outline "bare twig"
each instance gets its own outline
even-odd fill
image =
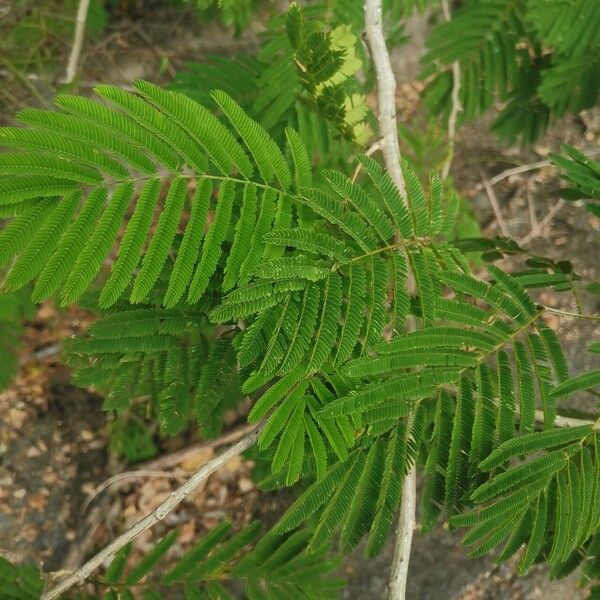
[[[72,46],[64,79],[64,83],[68,84],[72,83],[76,75],[84,38],[86,21],[90,2],[90,0],[79,0],[73,44]]]
[[[106,480],[88,495],[83,505],[84,512],[92,501],[104,490],[116,483],[128,480],[149,477],[162,477],[170,479],[185,479],[185,472],[181,470],[170,471],[166,470],[174,467],[198,455],[207,449],[215,449],[235,442],[253,430],[255,425],[244,425],[216,439],[193,445],[142,464],[136,469],[117,474]]]
[[[214,449],[225,446],[237,441],[255,429],[254,425],[245,424],[213,440],[196,444],[180,450],[141,464],[140,468],[146,470],[161,470],[174,467],[189,459],[194,457],[208,448]]]
[[[539,224],[536,213],[535,204],[531,193],[530,184],[531,180],[529,178],[526,182],[526,197],[528,208],[531,227],[531,231],[539,229]]]
[[[507,178],[515,175],[540,169],[554,164],[549,160],[544,160],[536,162],[522,165],[505,170],[488,180],[482,174],[482,185],[485,190],[495,215],[502,234],[508,237],[509,235],[508,229],[502,216],[498,202],[493,189],[494,185]],[[552,207],[541,222],[537,221],[532,201],[530,197],[528,188],[527,199],[531,223],[531,232],[517,242],[524,245],[542,234],[544,229],[551,221],[554,217],[565,205],[565,201],[561,199]],[[584,154],[589,157],[600,154],[600,150],[593,150]]]
[[[377,151],[381,149],[381,144],[382,140],[378,138],[364,153],[365,155],[370,156]],[[352,177],[352,181],[355,182],[362,168],[362,164],[359,160]]]
[[[454,155],[454,151],[456,132],[456,127],[458,115],[462,110],[462,106],[460,100],[461,78],[460,65],[456,60],[452,65],[453,85],[451,97],[451,109],[448,120],[448,153],[442,169],[441,177],[444,181],[448,176]],[[451,15],[449,5],[447,0],[441,0],[442,8],[446,21],[450,21]]]
[[[397,134],[396,117],[396,84],[383,32],[381,0],[365,0],[365,32],[376,74],[377,84],[378,117],[384,160],[388,173],[398,188],[405,203],[409,204],[405,183],[400,164],[401,156]],[[414,464],[404,478],[401,506],[396,532],[394,556],[389,581],[389,596],[391,600],[404,600],[412,540],[416,521],[416,469]],[[413,288],[415,284],[409,280],[409,288]]]
[[[597,422],[593,420],[557,415],[554,421],[554,426],[559,428],[570,427],[593,424]],[[537,422],[541,423],[545,423],[545,417],[543,411],[539,410],[535,410],[535,418]]]
[[[158,478],[182,480],[186,478],[185,471],[181,470],[171,471],[163,471],[138,469],[140,470],[127,471],[115,475],[106,480],[94,489],[87,497],[82,506],[82,512],[86,511],[91,502],[106,489],[115,484],[127,480],[146,478]]]
[[[547,160],[542,160],[544,161],[540,161],[528,164],[520,165],[516,167],[510,168],[503,171],[490,179],[489,181],[491,185],[495,185],[501,181],[505,179],[515,175],[540,169],[552,165],[551,161]]]
[[[533,239],[542,235],[544,229],[551,221],[555,216],[562,208],[565,204],[565,199],[560,199],[550,210],[542,220],[538,223],[536,222],[535,226],[532,226],[531,232],[517,242],[520,244],[525,244],[529,242]]]
[[[510,233],[502,215],[498,201],[492,186],[489,180],[482,174],[481,175],[482,182],[491,206],[494,213],[500,230],[503,236],[510,237]]]
[[[550,160],[543,160],[537,162],[521,165],[507,169],[489,179],[490,185],[495,185],[506,178],[523,173],[544,168],[553,164]],[[585,156],[591,157],[600,154],[600,150],[593,150],[589,152],[584,152]]]
[[[552,307],[544,306],[543,309],[556,314],[565,316],[569,317],[600,321],[600,315],[591,315],[572,312],[554,308]]]
[[[233,457],[243,452],[254,444],[263,428],[263,423],[247,434],[235,444],[202,466],[182,485],[176,490],[152,512],[144,517],[129,529],[119,536],[76,571],[68,576],[56,586],[47,591],[42,595],[41,600],[54,600],[76,585],[83,582],[96,569],[119,550],[142,533],[163,519],[173,510],[205,480]]]

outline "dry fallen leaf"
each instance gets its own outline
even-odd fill
[[[560,319],[557,315],[550,313],[544,313],[542,317],[542,318],[547,325],[552,329],[556,330],[559,328],[560,324]]]
[[[42,454],[35,446],[28,446],[26,454],[27,454],[27,458],[36,458]]]
[[[80,437],[85,441],[91,441],[94,437],[94,435],[90,430],[84,429],[80,431]]]
[[[219,478],[223,481],[231,481],[241,468],[242,464],[242,459],[238,456],[234,456],[221,467],[217,473]]]
[[[178,539],[179,543],[184,544],[190,543],[191,541],[195,539],[196,533],[196,524],[194,519],[184,523],[180,529],[180,534]]]
[[[36,493],[29,495],[27,499],[28,504],[34,509],[38,510],[42,510],[46,507],[47,503],[47,493],[40,492],[36,492]]]
[[[25,497],[26,493],[26,489],[24,488],[19,488],[13,492],[13,497],[17,499],[22,499]]]
[[[58,476],[56,472],[49,470],[43,474],[42,479],[43,482],[49,485],[56,483],[58,480]]]
[[[241,493],[246,493],[254,489],[254,484],[252,480],[246,477],[241,477],[238,483],[238,487]]]
[[[171,493],[171,487],[167,479],[162,478],[158,479],[151,479],[145,482],[141,487],[139,491],[138,507],[139,511],[145,514],[157,508]]]

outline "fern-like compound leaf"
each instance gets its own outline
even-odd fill
[[[239,219],[236,225],[234,238],[224,271],[223,290],[228,291],[234,287],[239,277],[240,270],[246,256],[246,249],[250,246],[252,234],[254,229],[256,217],[257,191],[254,185],[249,185],[244,188],[243,199]]]
[[[165,307],[171,307],[177,304],[183,296],[193,276],[194,268],[198,259],[198,250],[202,240],[210,206],[212,191],[212,183],[206,179],[198,180],[195,193],[191,200],[192,204],[191,212],[170,278],[164,301]]]
[[[274,230],[266,234],[263,239],[265,242],[279,246],[296,248],[302,250],[321,256],[326,256],[343,264],[348,261],[350,255],[350,251],[344,243],[329,235],[324,233],[316,232],[303,228],[292,228],[288,229],[280,228],[275,228]]]
[[[360,156],[359,159],[364,168],[380,195],[383,204],[386,208],[394,222],[395,227],[403,238],[410,238],[413,234],[414,229],[410,215],[398,190],[388,174],[381,167],[376,161],[367,156]]]
[[[123,183],[116,188],[110,197],[108,205],[98,220],[95,229],[78,256],[66,281],[62,293],[62,301],[63,305],[71,303],[80,297],[95,277],[116,237],[118,232],[118,228],[127,208],[132,200],[133,186],[129,183]]]
[[[157,280],[166,260],[174,238],[181,214],[186,196],[187,182],[184,178],[178,178],[172,182],[166,197],[164,208],[157,223],[155,233],[146,251],[138,274],[135,280],[130,298],[131,303],[138,303],[145,299]]]
[[[307,359],[309,370],[317,370],[321,368],[328,359],[336,340],[341,309],[342,293],[342,285],[340,277],[335,273],[331,273],[324,284],[323,293],[323,301],[321,313],[318,321],[312,348]]]
[[[243,149],[229,130],[207,109],[180,93],[168,92],[154,85],[144,81],[136,81],[135,86],[146,98],[167,115],[191,136],[203,149],[224,175],[230,175],[234,167],[247,178],[252,177],[252,166]]]
[[[7,291],[11,291],[19,289],[33,279],[44,266],[52,254],[58,243],[62,234],[76,210],[80,201],[80,192],[71,192],[63,199],[45,221],[43,225],[33,236],[25,249],[8,273],[4,284]]]
[[[600,385],[600,370],[595,370],[580,375],[566,381],[556,386],[551,392],[552,397],[556,399],[564,398],[575,392],[592,388]]]
[[[248,148],[250,154],[254,157],[264,183],[270,183],[275,176],[284,189],[289,188],[292,178],[289,168],[281,151],[261,125],[246,115],[240,106],[223,91],[215,90],[212,95]]]
[[[558,446],[561,446],[586,437],[593,429],[593,424],[561,429],[552,429],[541,432],[532,433],[520,436],[506,441],[497,448],[484,460],[480,464],[480,469],[487,471],[495,468],[503,464],[511,458],[541,450],[548,450]]]
[[[331,187],[341,199],[350,203],[360,215],[364,218],[368,225],[374,229],[385,244],[393,236],[394,230],[392,223],[383,210],[375,204],[362,188],[337,172],[333,171],[325,171],[324,176]]]
[[[232,184],[225,182],[220,189],[214,219],[203,243],[201,255],[188,292],[188,301],[197,302],[202,296],[208,287],[209,281],[215,270],[222,251],[222,245],[228,230],[231,215],[235,192]]]
[[[117,260],[112,270],[111,275],[102,292],[99,303],[103,307],[111,306],[117,301],[126,288],[130,281],[134,270],[138,264],[144,243],[149,230],[160,190],[160,183],[158,179],[150,179],[144,186],[136,204],[135,210],[124,234]]]

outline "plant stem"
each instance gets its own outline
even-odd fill
[[[417,502],[416,483],[416,466],[413,464],[403,480],[401,503],[396,532],[394,553],[391,565],[388,586],[390,600],[404,600],[406,595],[406,589],[413,534],[416,524],[416,506]],[[413,419],[410,417],[407,424],[407,436],[411,435]]]
[[[557,314],[570,317],[577,318],[592,320],[596,320],[600,321],[600,315],[591,315],[583,314],[562,310],[547,306],[543,306],[544,310]]]
[[[142,533],[163,519],[171,512],[205,480],[233,457],[241,453],[254,444],[263,428],[263,424],[260,424],[232,446],[202,466],[183,484],[178,488],[152,512],[147,515],[118,537],[79,568],[41,596],[41,600],[53,600],[59,597],[75,585],[84,582],[90,574],[123,547]]]
[[[557,415],[554,421],[554,426],[558,428],[570,427],[574,427],[583,425],[587,425],[596,423],[596,421],[592,419],[587,419]],[[545,421],[545,417],[543,411],[539,410],[535,410],[535,418],[536,422],[543,424]]]
[[[72,83],[75,78],[83,43],[86,23],[90,0],[79,0],[74,37],[73,43],[67,66],[64,82],[66,84]]]
[[[451,99],[451,109],[448,120],[448,153],[441,174],[442,180],[447,179],[453,159],[455,143],[457,119],[460,112],[462,112],[462,106],[460,100],[461,76],[460,65],[458,61],[452,62],[452,69],[453,83]],[[451,17],[450,7],[447,0],[441,0],[442,8],[446,21],[450,21]]]
[[[396,83],[384,37],[382,19],[382,0],[365,0],[365,32],[376,74],[377,86],[378,117],[381,139],[381,144],[385,165],[390,176],[398,188],[406,205],[410,209],[405,183],[401,168],[401,156],[397,134],[396,115]],[[395,549],[388,586],[390,600],[404,600],[412,541],[416,520],[416,469],[414,463],[404,478],[399,518],[396,530]],[[413,287],[415,283],[409,282],[409,288]]]
[[[385,165],[392,179],[398,188],[404,201],[408,203],[406,187],[403,175],[400,166],[401,157],[397,134],[396,113],[396,83],[383,33],[381,0],[365,0],[365,32],[376,74],[377,84],[378,119],[381,138],[381,144]]]

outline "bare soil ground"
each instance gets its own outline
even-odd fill
[[[47,571],[75,567],[79,561],[158,504],[178,483],[172,476],[133,479],[96,497],[86,510],[82,509],[85,498],[110,476],[128,468],[109,458],[106,447],[105,422],[97,395],[71,386],[68,371],[60,365],[61,340],[84,329],[93,317],[75,309],[60,313],[45,302],[27,327],[27,336],[21,354],[22,368],[13,386],[0,395],[0,553],[13,559],[41,562]],[[172,10],[153,8],[143,14],[123,16],[111,23],[105,40],[87,47],[81,85],[84,92],[101,80],[127,86],[135,77],[164,82],[185,60],[198,60],[209,53],[227,54],[256,47],[256,30],[238,41],[216,24],[201,29],[192,19]],[[413,600],[564,600],[580,598],[576,574],[558,582],[550,581],[544,568],[536,568],[525,578],[515,579],[510,565],[497,566],[489,559],[469,560],[457,534],[441,529],[427,536],[416,535],[411,559],[408,597]],[[461,194],[470,201],[486,234],[499,235],[498,224],[481,184],[482,174],[489,178],[511,166],[539,161],[562,143],[597,145],[600,133],[596,112],[557,123],[537,147],[526,151],[499,146],[485,119],[459,130],[452,175]],[[290,491],[259,496],[250,477],[251,462],[237,458],[212,477],[205,486],[162,524],[136,542],[135,552],[141,553],[169,527],[177,526],[181,533],[173,554],[182,554],[196,536],[227,517],[239,527],[256,517],[272,523],[291,501]],[[532,252],[572,260],[576,271],[588,279],[600,279],[600,223],[578,207],[567,205],[527,246]],[[504,219],[512,234],[520,239],[531,232],[530,213],[540,222],[558,200],[559,181],[554,170],[546,167],[504,180],[495,189]],[[352,600],[386,598],[385,586],[393,549],[391,543],[376,560],[365,562],[359,549],[344,563],[350,586],[342,596]],[[585,346],[600,333],[600,328],[588,321],[555,316],[550,323],[567,342],[568,359],[574,372],[594,366]],[[394,53],[394,63],[401,82],[415,79],[418,47]],[[179,473],[191,472],[211,457],[211,450],[200,452],[177,467]],[[568,310],[575,308],[570,296],[548,293],[543,302]],[[581,295],[585,313],[599,313],[599,296]],[[16,106],[0,107],[0,122],[9,123]],[[50,98],[52,88],[36,80],[40,95]],[[27,93],[17,86],[14,97],[30,104]],[[422,40],[424,24],[417,20],[411,27]],[[193,439],[163,445],[166,453]]]

